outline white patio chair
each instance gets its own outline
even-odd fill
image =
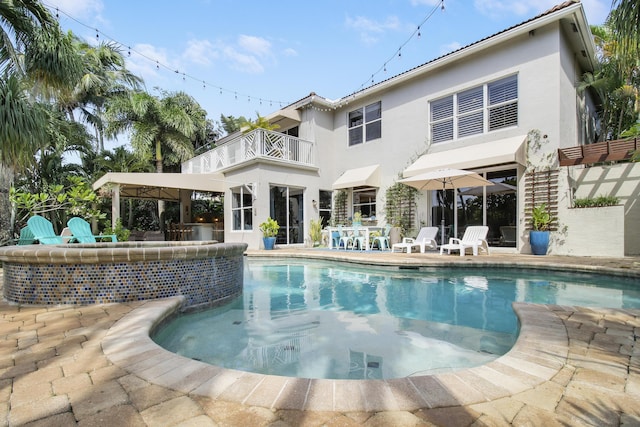
[[[451,237],[448,244],[445,244],[440,247],[440,254],[442,255],[445,248],[450,255],[452,250],[457,250],[460,252],[460,256],[464,256],[467,248],[472,248],[473,255],[477,257],[480,248],[489,255],[489,248],[486,239],[489,228],[486,226],[470,226],[465,229],[463,237],[459,239]]]
[[[435,239],[438,232],[438,227],[422,227],[419,232],[417,238],[403,238],[402,243],[396,243],[392,245],[392,253],[399,249],[402,253],[406,250],[409,255],[412,251],[412,248],[417,247],[420,249],[420,253],[424,253],[427,247],[433,249],[437,249],[437,243]]]

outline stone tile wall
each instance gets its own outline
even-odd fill
[[[4,279],[4,296],[8,301],[25,304],[82,304],[111,303],[162,298],[179,295],[186,297],[185,306],[209,305],[241,294],[243,282],[243,258],[247,244],[201,242],[125,242],[127,243],[78,245],[58,245],[52,246],[36,245],[0,248],[0,259],[3,263]]]

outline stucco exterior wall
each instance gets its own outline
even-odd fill
[[[576,198],[594,198],[600,196],[617,196],[624,208],[624,256],[640,255],[640,234],[638,230],[640,223],[640,163],[625,163],[619,164],[586,168],[571,167],[566,169],[574,189]],[[596,240],[604,239],[611,232],[610,221],[604,218],[595,228],[576,227],[576,231],[585,232],[593,235]]]

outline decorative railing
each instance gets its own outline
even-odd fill
[[[310,167],[315,167],[315,143],[284,134],[263,129],[256,129],[191,159],[182,164],[182,173],[211,173],[220,171],[251,161],[260,159],[281,162],[291,165]]]
[[[591,144],[559,149],[558,152],[560,166],[568,166],[585,164],[585,165],[604,162],[628,160],[632,157],[633,153],[640,149],[640,145],[637,139],[632,139],[609,141],[605,141]]]

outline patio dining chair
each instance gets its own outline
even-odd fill
[[[359,250],[363,250],[367,249],[365,243],[366,238],[365,236],[365,232],[359,225],[353,225],[353,233],[351,237],[352,245],[352,250],[356,250],[356,246]]]
[[[75,241],[82,243],[93,243],[97,242],[97,238],[104,238],[111,239],[111,242],[117,242],[117,238],[115,234],[107,235],[93,235],[90,224],[82,218],[78,217],[75,217],[68,220],[67,224],[73,235]]]
[[[41,244],[63,244],[64,242],[63,237],[56,234],[56,233],[51,222],[42,216],[34,215],[27,220],[27,225],[33,236],[33,238]]]
[[[389,237],[391,228],[391,224],[386,224],[386,225],[381,235],[374,237],[371,242],[371,249],[373,250],[374,246],[376,246],[381,250],[391,250]]]

